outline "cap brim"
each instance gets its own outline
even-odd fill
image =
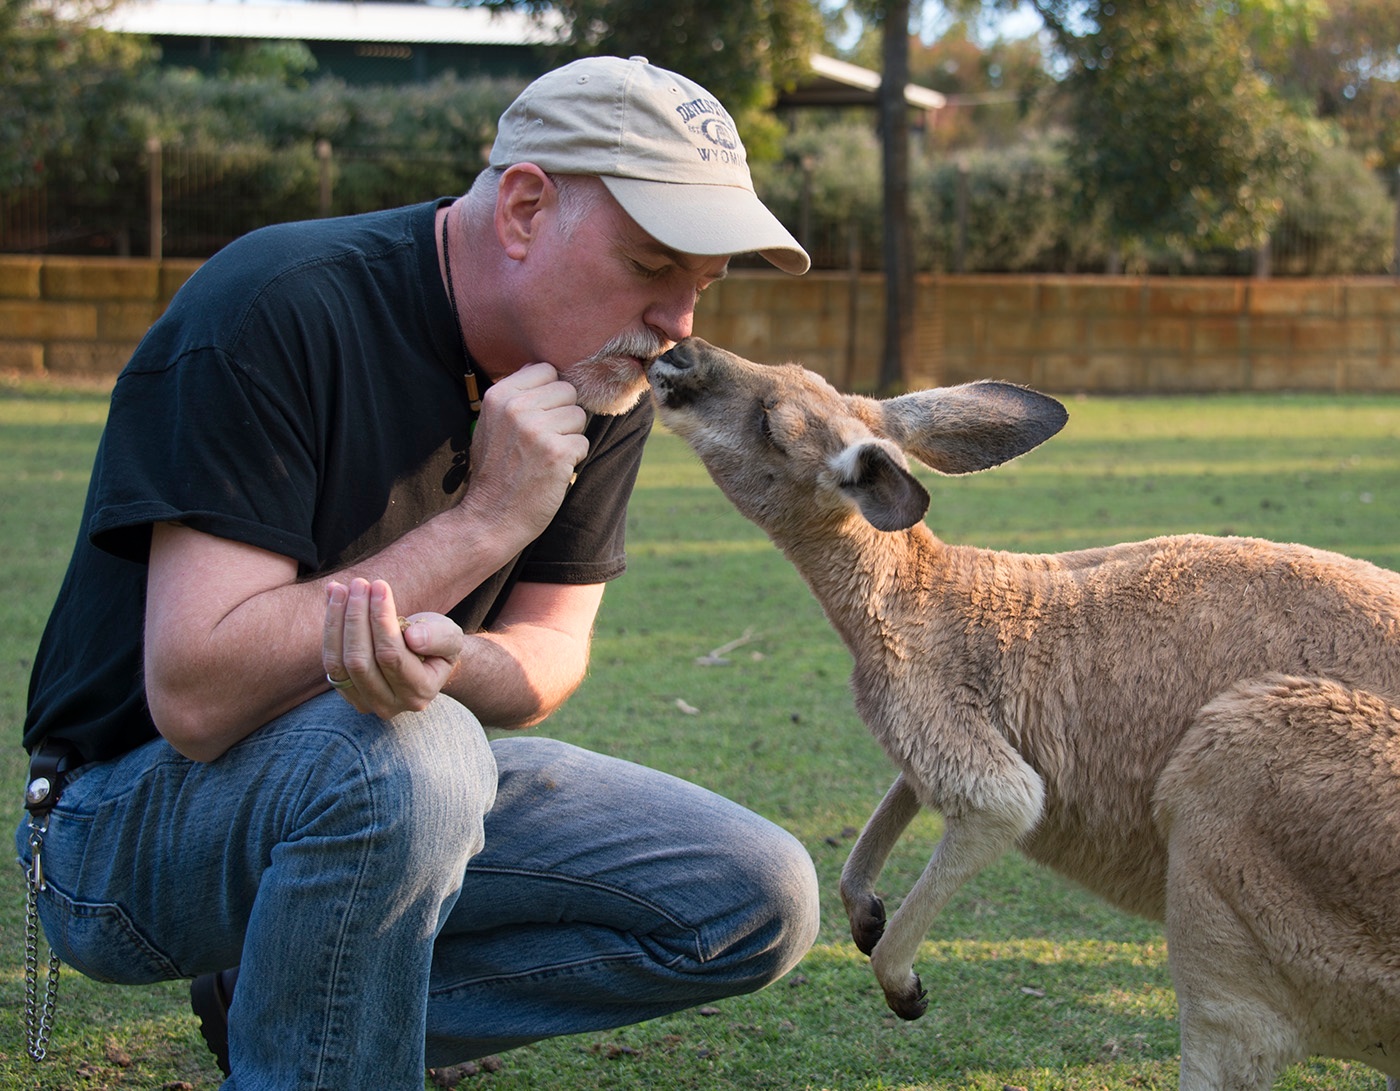
[[[797,276],[810,269],[810,259],[805,250],[750,189],[733,186],[662,182],[602,175],[601,180],[621,206],[643,230],[667,247],[682,253],[709,256],[757,252],[779,269]]]

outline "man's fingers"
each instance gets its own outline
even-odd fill
[[[450,618],[442,614],[425,613],[412,616],[403,632],[403,638],[408,649],[421,658],[437,658],[453,662],[460,656],[465,645],[465,638],[461,628]]]
[[[391,689],[397,689],[396,680],[404,674],[407,650],[403,632],[404,627],[397,612],[391,589],[385,581],[377,580],[370,585],[370,621],[376,661]]]
[[[343,634],[348,594],[348,587],[338,582],[332,582],[327,585],[327,603],[323,628],[323,667],[329,679],[342,680],[347,677],[343,662]]]

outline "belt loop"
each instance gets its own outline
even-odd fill
[[[24,803],[32,818],[36,820],[46,817],[56,804],[66,783],[67,774],[79,764],[78,751],[73,745],[65,740],[51,737],[40,742],[33,752],[30,762]]]

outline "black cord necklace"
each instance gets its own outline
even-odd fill
[[[475,370],[475,363],[467,346],[456,297],[450,262],[448,223],[451,213],[450,206],[443,219],[442,234],[443,260],[449,298],[459,345],[462,349],[464,369],[463,378],[467,393],[470,409],[473,415],[472,427],[474,431],[475,419],[481,408],[481,398]]]

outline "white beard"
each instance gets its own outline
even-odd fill
[[[574,386],[577,392],[577,404],[590,413],[601,415],[619,415],[633,408],[650,387],[643,365],[662,353],[667,346],[661,339],[649,333],[632,333],[616,336],[596,353],[560,370],[561,377]]]

